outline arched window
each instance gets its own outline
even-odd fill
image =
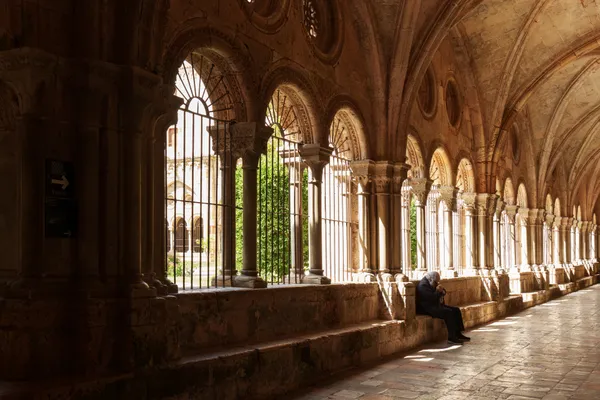
[[[267,151],[260,159],[258,177],[258,267],[260,276],[269,283],[300,283],[308,266],[308,171],[303,163],[299,152],[302,141],[298,116],[298,99],[293,90],[286,87],[275,90],[267,109],[266,122],[274,131],[267,145]]]
[[[329,145],[333,150],[328,163],[324,168],[323,177],[323,239],[325,243],[323,254],[324,272],[334,283],[352,280],[353,264],[353,248],[354,238],[358,230],[357,221],[352,217],[353,201],[355,201],[353,194],[353,185],[351,177],[350,162],[353,158],[353,154],[351,132],[354,128],[349,116],[342,111],[336,114],[330,126],[329,135]]]
[[[224,275],[222,270],[236,270],[232,236],[235,232],[235,226],[224,224],[225,219],[232,218],[229,214],[234,212],[235,202],[233,187],[226,187],[225,182],[235,186],[233,178],[226,179],[225,174],[234,170],[232,155],[224,144],[229,141],[230,121],[234,119],[234,103],[227,86],[227,78],[213,61],[200,52],[192,52],[179,68],[175,84],[175,95],[183,99],[176,124],[167,129],[165,143],[166,217],[171,221],[176,216],[182,216],[177,221],[175,244],[175,252],[182,253],[190,250],[189,237],[183,235],[185,221],[196,215],[207,227],[200,230],[192,225],[193,241],[190,255],[182,258],[174,267],[167,259],[168,276],[184,290],[222,284],[213,278]],[[233,232],[224,232],[225,225],[233,227]],[[201,263],[198,254],[206,252]]]
[[[182,218],[178,218],[175,223],[174,229],[175,233],[175,252],[180,253],[185,253],[189,251],[189,234],[186,221]]]
[[[203,241],[204,237],[204,225],[202,217],[195,217],[194,224],[192,234],[192,242],[193,244],[192,249],[194,253],[201,253],[205,251],[203,249],[204,247]]]

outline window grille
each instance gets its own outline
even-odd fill
[[[175,94],[184,100],[178,114],[178,122],[166,131],[165,162],[165,180],[166,192],[165,211],[167,220],[174,221],[174,250],[170,246],[168,229],[166,242],[167,254],[166,264],[167,276],[183,290],[227,285],[226,276],[228,271],[235,270],[235,255],[233,233],[227,222],[232,220],[235,204],[233,194],[234,179],[225,180],[227,171],[234,166],[231,154],[222,145],[228,143],[229,123],[233,116],[233,103],[225,82],[225,78],[207,57],[193,52],[178,70]]]
[[[305,28],[307,32],[310,37],[315,38],[318,36],[319,26],[319,21],[317,13],[317,10],[315,6],[314,1],[310,0],[304,0],[304,22]]]
[[[336,115],[330,128],[329,145],[334,149],[329,161],[324,169],[322,190],[323,196],[323,220],[322,236],[324,241],[323,252],[324,274],[334,282],[340,282],[351,281],[353,276],[353,244],[358,231],[358,224],[352,214],[352,204],[355,192],[351,178],[350,161],[352,154],[348,129],[341,117]]]

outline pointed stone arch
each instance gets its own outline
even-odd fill
[[[514,205],[516,204],[516,200],[514,186],[512,181],[510,177],[507,177],[504,186],[503,197],[505,202],[509,205]]]
[[[517,195],[517,199],[516,199],[518,207],[527,208],[528,206],[528,198],[527,191],[525,185],[521,183],[518,188]]]
[[[459,163],[457,170],[456,182],[456,186],[461,192],[468,193],[475,192],[475,179],[474,175],[473,166],[471,162],[466,158],[462,158]]]
[[[435,185],[449,186],[453,186],[452,171],[451,164],[448,156],[446,152],[442,147],[438,147],[433,154],[431,160],[429,171],[429,177]]]
[[[553,215],[559,217],[557,216],[561,216],[561,210],[560,199],[557,197],[555,200],[554,204]]]
[[[328,145],[332,147],[337,155],[349,160],[359,160],[367,158],[368,152],[366,148],[366,142],[364,139],[364,131],[362,122],[357,113],[351,107],[345,106],[338,109],[332,117],[329,126]]]
[[[551,194],[548,193],[546,197],[546,200],[545,209],[548,214],[553,214],[553,203]]]
[[[411,167],[408,173],[408,178],[424,178],[426,175],[426,170],[422,151],[420,145],[418,141],[414,136],[409,134],[407,139],[406,156],[407,162]]]

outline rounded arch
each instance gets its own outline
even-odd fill
[[[548,193],[546,197],[546,200],[545,209],[548,214],[553,214],[553,203],[551,195]]]
[[[558,217],[561,216],[561,210],[560,199],[557,197],[555,200],[554,204],[553,215]]]
[[[448,186],[452,186],[453,184],[452,170],[450,160],[448,156],[446,151],[442,147],[438,147],[433,153],[431,158],[429,172],[429,177],[433,182],[434,184]]]
[[[409,134],[407,138],[406,155],[407,162],[411,167],[408,173],[408,178],[424,178],[426,175],[426,169],[422,151],[421,152],[421,147],[416,137],[410,134]]]
[[[528,198],[527,191],[525,185],[521,183],[518,188],[516,201],[518,206],[524,208],[528,208]]]
[[[164,82],[174,85],[177,78],[177,74],[180,67],[192,54],[201,55],[211,62],[223,77],[226,86],[230,92],[233,102],[236,121],[247,121],[257,112],[258,104],[253,100],[257,97],[255,87],[252,83],[252,71],[248,49],[238,36],[232,36],[216,29],[205,25],[205,20],[198,18],[194,18],[185,22],[165,41],[167,44],[163,51],[161,63],[159,67]]]
[[[323,119],[319,111],[317,96],[317,91],[304,74],[293,66],[289,65],[284,60],[273,65],[271,70],[266,74],[262,82],[260,94],[261,100],[259,115],[269,115],[269,110],[274,108],[279,110],[281,118],[286,118],[287,110],[292,109],[294,114],[295,123],[303,143],[324,143],[327,135],[322,123]],[[290,121],[288,117],[286,122]]]
[[[468,193],[475,192],[475,180],[472,162],[466,158],[462,158],[458,165],[456,179],[456,187],[462,192]]]
[[[516,200],[514,186],[511,178],[507,176],[504,186],[504,190],[503,194],[504,200],[508,205],[516,205]]]
[[[329,145],[336,144],[334,138],[343,137],[338,135],[340,129],[343,129],[348,138],[352,154],[351,160],[358,160],[370,158],[370,151],[366,137],[364,120],[355,103],[347,96],[337,96],[330,101],[327,110],[327,118],[329,129]]]

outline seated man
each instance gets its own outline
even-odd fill
[[[464,328],[461,311],[456,307],[446,306],[443,302],[443,298],[446,292],[444,288],[438,284],[440,280],[440,276],[438,272],[433,271],[426,274],[424,278],[418,284],[416,290],[416,313],[423,314],[444,320],[448,331],[448,342],[451,344],[461,344],[466,341],[470,341],[470,339],[462,334]]]

